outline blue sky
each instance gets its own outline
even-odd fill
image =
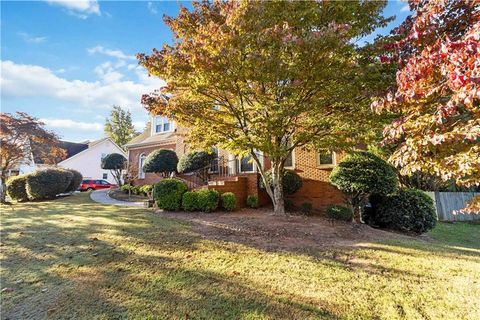
[[[142,93],[147,93],[161,86],[163,81],[148,76],[144,69],[137,64],[135,54],[141,52],[149,53],[153,47],[159,48],[165,43],[171,41],[171,33],[162,20],[163,14],[176,15],[181,4],[188,7],[189,2],[173,1],[35,1],[1,1],[1,112],[24,111],[41,119],[64,139],[72,141],[92,140],[103,137],[103,125],[113,103],[131,110],[134,122],[138,129],[143,128],[148,116],[139,102]],[[409,13],[405,2],[390,1],[384,14],[398,17],[388,27],[376,33],[384,33],[400,23]]]

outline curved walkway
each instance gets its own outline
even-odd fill
[[[122,201],[111,198],[108,194],[109,189],[102,189],[100,190],[92,191],[90,195],[90,197],[93,201],[104,204],[109,205],[127,206],[142,207],[144,203],[140,202],[132,202]]]

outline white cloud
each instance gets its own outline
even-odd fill
[[[52,5],[57,5],[63,7],[68,13],[83,19],[86,19],[89,15],[93,14],[97,15],[101,15],[99,3],[95,0],[44,0],[48,3]]]
[[[72,80],[68,80],[57,75],[51,70],[47,68],[35,65],[18,64],[12,61],[1,61],[1,84],[2,96],[7,97],[45,97],[74,103],[78,108],[85,107],[91,110],[99,110],[96,108],[103,108],[107,109],[115,104],[133,110],[143,111],[140,102],[142,94],[151,92],[165,85],[164,81],[154,77],[146,78],[140,77],[138,81],[124,80],[122,74],[116,71],[108,65],[98,69],[98,74],[101,80],[94,81]]]
[[[120,50],[115,50],[104,48],[103,46],[97,45],[97,46],[90,48],[86,49],[89,54],[94,54],[98,53],[102,54],[119,59],[124,60],[134,60],[135,56],[125,54]]]
[[[404,5],[400,10],[402,12],[406,12],[410,11],[410,8],[408,4]]]
[[[132,123],[137,131],[141,132],[145,129],[146,123],[145,121],[133,121],[133,123]]]
[[[39,120],[45,123],[48,127],[52,128],[61,129],[73,129],[80,131],[103,131],[103,124],[96,122],[82,122],[76,121],[69,119],[47,119],[43,118]]]
[[[32,36],[27,33],[23,32],[19,32],[18,34],[24,41],[28,43],[32,43],[37,44],[45,42],[47,39],[47,37],[36,37]]]
[[[149,12],[155,15],[158,14],[158,11],[156,7],[153,3],[153,2],[148,1],[150,2],[147,3],[147,7],[149,11]]]

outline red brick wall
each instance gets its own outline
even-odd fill
[[[221,194],[227,192],[231,192],[235,194],[237,204],[237,208],[241,208],[246,206],[246,201],[248,194],[247,190],[249,182],[248,183],[248,178],[243,176],[244,177],[238,177],[234,180],[218,181],[210,181],[208,188],[210,189],[217,190]]]

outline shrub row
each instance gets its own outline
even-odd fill
[[[127,184],[126,184],[121,187],[121,191],[122,191],[127,194],[130,192],[135,195],[148,196],[152,193],[153,187],[152,185],[148,185],[134,186]]]
[[[12,177],[7,181],[7,194],[14,200],[20,201],[54,199],[58,194],[76,191],[80,185],[83,178],[81,174],[78,171],[70,169],[52,168],[39,170],[29,174]]]

